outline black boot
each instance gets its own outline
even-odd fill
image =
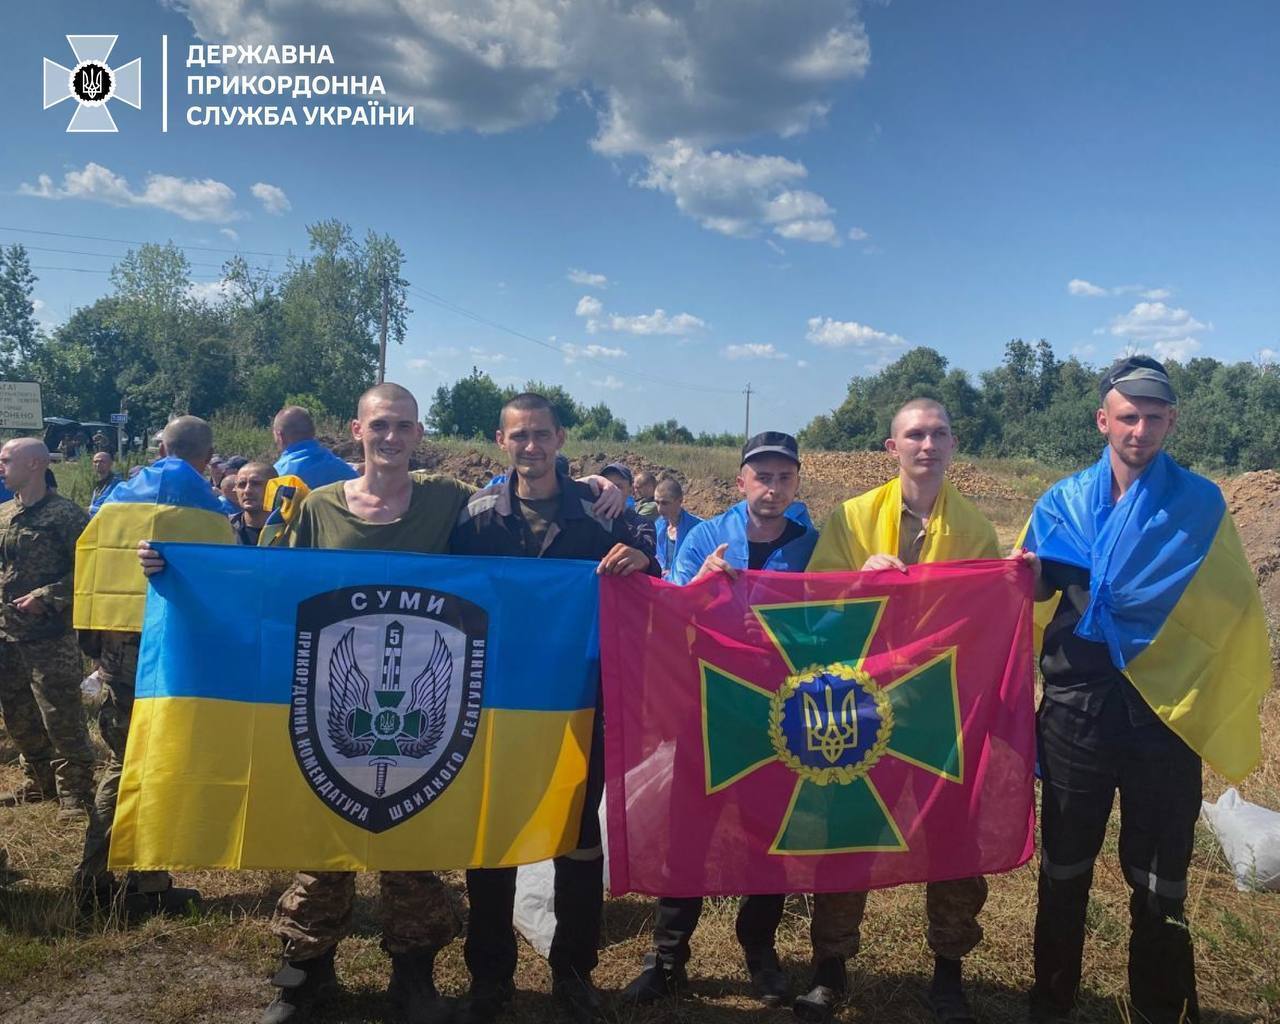
[[[935,970],[929,993],[929,1003],[939,1024],[976,1024],[977,1019],[973,1013],[963,990],[961,960],[935,956]]]
[[[573,972],[553,975],[552,986],[552,995],[566,1019],[576,1024],[593,1024],[601,1019],[603,1004],[600,994],[591,981],[589,976],[585,977]]]
[[[678,998],[688,987],[688,978],[683,965],[666,965],[659,961],[646,966],[644,970],[623,989],[620,995],[622,1001],[634,1006],[647,1006],[668,998]]]
[[[847,976],[843,960],[836,958],[824,958],[816,963],[813,977],[808,992],[796,998],[793,1004],[793,1011],[796,1017],[803,1021],[821,1024],[832,1019],[836,1009],[845,998],[848,990]]]
[[[409,952],[392,954],[392,971],[387,996],[404,1024],[439,1024],[448,1019],[450,1012],[448,1005],[435,988],[433,976],[436,949],[425,948]]]
[[[513,980],[506,979],[499,981],[473,981],[463,1008],[462,1019],[465,1024],[489,1024],[497,1019],[511,1002],[514,997],[515,988]]]
[[[271,980],[271,984],[277,987],[279,991],[260,1019],[260,1024],[284,1024],[287,1020],[297,1024],[308,1019],[313,1010],[336,992],[337,982],[334,966],[335,948],[318,957],[306,960],[284,960],[280,969]]]
[[[749,958],[747,964],[751,979],[752,992],[765,1006],[774,1007],[786,1005],[790,994],[787,978],[781,967],[775,951],[771,949]]]

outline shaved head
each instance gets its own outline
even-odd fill
[[[44,443],[39,438],[23,437],[9,440],[0,447],[0,472],[3,472],[6,486],[15,493],[22,491],[37,481],[43,482],[50,462],[50,453]]]
[[[273,419],[272,427],[282,447],[315,437],[315,425],[312,415],[306,408],[296,405],[282,408]]]
[[[418,406],[415,396],[406,388],[398,384],[390,382],[384,382],[368,389],[359,397],[357,405],[357,418],[362,418],[365,405],[372,401],[379,400],[387,402],[406,401],[412,403],[415,419],[418,414]]]
[[[905,414],[916,411],[926,411],[936,413],[945,419],[949,427],[951,424],[950,415],[943,404],[931,398],[916,398],[908,401],[898,408],[892,419],[890,427],[890,437],[896,436],[902,427]]]
[[[213,432],[209,424],[203,419],[193,416],[181,416],[170,422],[162,432],[162,442],[168,456],[175,457],[187,462],[200,472],[204,472],[213,453]]]

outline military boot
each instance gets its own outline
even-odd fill
[[[0,807],[14,807],[24,804],[41,802],[56,797],[56,786],[52,778],[45,781],[29,776],[20,786],[13,790],[5,792],[0,792]]]
[[[450,1006],[440,995],[434,984],[433,973],[436,950],[431,947],[392,955],[392,971],[387,996],[398,1014],[397,1019],[405,1024],[440,1024],[450,1016]]]
[[[795,999],[792,1007],[794,1015],[800,1020],[820,1024],[832,1020],[839,1005],[847,998],[848,983],[844,961],[838,958],[825,958],[816,964],[809,991]]]
[[[318,957],[306,960],[283,960],[281,968],[270,981],[279,991],[260,1019],[260,1024],[283,1024],[288,1021],[298,1024],[309,1019],[313,1010],[336,992],[338,985],[334,968],[334,948]]]

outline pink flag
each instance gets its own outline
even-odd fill
[[[641,576],[603,580],[601,635],[606,729],[607,804],[612,891],[677,896],[858,890],[1008,871],[1028,861],[1034,846],[1033,772],[1035,760],[1030,571],[1012,561],[976,561],[914,566],[907,572],[797,574],[750,571],[734,582],[720,575],[683,588]]]

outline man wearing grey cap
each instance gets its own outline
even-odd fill
[[[1117,788],[1120,794],[1119,857],[1130,891],[1129,987],[1135,1019],[1161,1024],[1199,1021],[1191,939],[1184,912],[1187,874],[1201,802],[1201,758],[1155,713],[1123,669],[1096,625],[1120,598],[1092,575],[1107,572],[1118,531],[1139,530],[1167,515],[1158,480],[1193,478],[1162,451],[1178,419],[1176,396],[1162,364],[1147,356],[1121,359],[1102,376],[1096,423],[1108,446],[1097,464],[1056,484],[1036,503],[1025,542],[1038,575],[1036,599],[1057,601],[1044,637],[1041,659],[1045,693],[1037,717],[1038,754],[1042,780],[1042,842],[1034,948],[1033,1021],[1057,1020],[1072,1010],[1080,983],[1088,894]],[[1150,606],[1171,569],[1155,562],[1145,567],[1145,605]]]

